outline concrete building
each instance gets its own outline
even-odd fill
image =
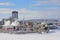
[[[18,11],[13,11],[12,14],[12,18],[14,19],[18,19]]]

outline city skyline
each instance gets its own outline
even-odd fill
[[[40,19],[56,19],[60,18],[60,0],[0,0],[0,19],[5,18],[7,18],[11,16],[13,10],[14,11],[18,11],[19,15],[18,18],[19,16],[19,20],[22,20],[23,18],[26,19],[37,19],[35,18]]]

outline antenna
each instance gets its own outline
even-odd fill
[[[23,27],[25,27],[25,22],[23,17]]]
[[[24,24],[24,17],[23,19],[23,26]]]

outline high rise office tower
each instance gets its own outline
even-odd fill
[[[14,19],[18,19],[18,11],[13,11],[12,14],[12,18]]]

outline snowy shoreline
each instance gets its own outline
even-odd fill
[[[46,34],[47,33],[41,34],[37,33],[33,33],[23,34],[12,34],[4,33],[0,33],[0,40],[59,40],[60,38],[60,30],[51,30],[51,32]]]

